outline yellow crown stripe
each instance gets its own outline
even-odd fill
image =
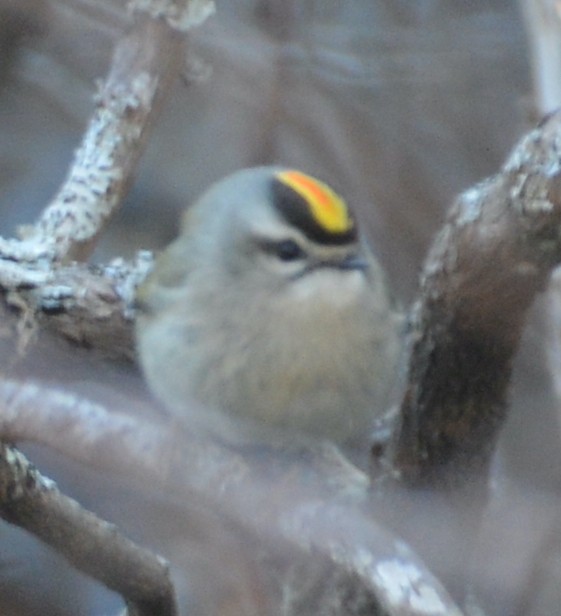
[[[309,207],[310,212],[317,223],[327,231],[333,233],[344,233],[349,231],[353,228],[354,224],[345,202],[326,184],[304,173],[294,170],[290,170],[279,173],[278,178],[289,186],[304,198]]]

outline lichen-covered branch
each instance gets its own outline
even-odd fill
[[[107,340],[112,338],[111,327],[118,329],[116,354],[131,356],[130,303],[120,296],[112,265],[92,271],[74,265],[67,269],[60,265],[84,260],[90,255],[100,234],[124,198],[151,127],[164,99],[176,77],[180,75],[185,57],[185,32],[204,21],[215,9],[212,0],[135,0],[129,3],[135,21],[129,32],[116,46],[107,77],[99,86],[94,113],[87,127],[64,182],[35,224],[22,227],[22,240],[0,238],[0,287],[8,293],[8,301],[43,316],[49,314],[49,321],[65,335],[76,341],[106,347]],[[100,335],[99,322],[104,323],[106,335]],[[124,320],[117,314],[116,305],[122,308]],[[136,268],[122,264],[121,269]]]
[[[119,534],[114,527],[81,508],[77,502],[60,493],[53,482],[45,478],[14,448],[0,443],[0,517],[32,533],[61,554],[78,569],[100,581],[109,588],[121,594],[127,603],[130,616],[175,616],[177,612],[173,589],[169,578],[167,565],[162,559],[139,547]]]
[[[133,262],[117,259],[104,266],[93,266],[77,263],[53,269],[45,283],[19,292],[16,301],[23,299],[32,310],[40,326],[60,334],[78,345],[99,350],[109,357],[133,360],[135,355],[133,328],[135,289],[152,265],[152,253],[141,251]],[[8,304],[12,299],[8,295]]]
[[[202,22],[215,10],[212,0],[135,0],[129,4],[136,21],[129,34],[117,44],[107,78],[101,85],[96,101],[96,107],[63,185],[35,224],[22,228],[23,240],[0,238],[0,286],[7,294],[8,302],[37,315],[38,320],[80,344],[101,348],[114,356],[133,357],[131,310],[134,287],[147,271],[145,254],[133,264],[115,263],[94,269],[74,264],[67,267],[59,264],[87,258],[105,225],[123,200],[157,112],[174,79],[180,74],[185,53],[184,33]]]
[[[169,88],[180,72],[185,53],[184,34],[188,29],[203,22],[213,11],[213,3],[209,0],[184,0],[152,2],[136,0],[129,4],[135,16],[135,24],[127,36],[118,43],[114,52],[109,73],[98,92],[95,111],[90,121],[67,177],[57,194],[34,226],[26,229],[25,242],[48,247],[52,261],[84,260],[88,257],[105,225],[121,202],[127,190],[150,129]]]
[[[512,365],[528,310],[538,292],[544,289],[552,270],[561,260],[561,116],[559,112],[524,137],[514,150],[500,173],[461,195],[450,212],[444,227],[436,239],[425,263],[420,294],[411,314],[410,353],[405,392],[390,454],[390,464],[398,478],[411,486],[460,487],[478,477],[485,477],[499,430],[505,420]]]
[[[133,326],[135,291],[151,267],[153,261],[151,253],[142,250],[131,263],[119,258],[105,265],[94,266],[81,263],[74,263],[44,271],[18,263],[11,265],[7,262],[0,263],[2,279],[0,286],[9,291],[5,295],[5,302],[18,310],[18,316],[11,315],[15,321],[21,319],[21,313],[38,327],[51,331],[66,338],[79,346],[100,350],[108,358],[133,360],[135,355]],[[16,289],[11,291],[13,279]],[[4,318],[9,319],[10,315],[5,313]]]
[[[156,103],[166,91],[172,78],[178,74],[183,46],[183,36],[162,22],[148,18],[139,19],[139,24],[117,45],[108,77],[102,85],[96,99],[96,108],[66,179],[56,196],[44,211],[36,224],[26,232],[26,240],[50,246],[54,260],[83,260],[89,255],[106,222],[121,202],[127,189],[157,108]]]

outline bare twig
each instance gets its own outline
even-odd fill
[[[174,595],[169,577],[167,564],[163,560],[149,552],[140,548],[119,534],[114,527],[81,508],[78,503],[60,493],[53,482],[44,478],[25,458],[21,453],[8,445],[0,444],[0,514],[2,518],[30,532],[65,556],[75,567],[98,580],[127,599],[130,616],[175,616],[177,612]]]
[[[539,291],[544,289],[553,267],[561,261],[561,114],[556,114],[530,133],[517,145],[500,174],[463,194],[452,209],[445,225],[435,242],[425,264],[420,297],[414,307],[410,334],[411,348],[406,389],[392,452],[393,467],[400,479],[411,485],[450,487],[460,487],[480,476],[484,481],[499,429],[504,422],[512,364],[528,309]]]

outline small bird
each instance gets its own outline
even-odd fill
[[[140,361],[152,392],[173,415],[184,416],[189,402],[195,401],[255,428],[255,435],[302,435],[343,445],[366,439],[374,419],[386,411],[387,395],[393,381],[400,345],[401,316],[392,307],[381,267],[360,234],[355,217],[343,199],[326,184],[298,170],[279,167],[260,167],[240,171],[216,183],[186,212],[179,237],[157,258],[154,269],[138,291],[137,345]]]

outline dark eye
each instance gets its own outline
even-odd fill
[[[292,239],[288,239],[279,242],[275,244],[275,252],[279,259],[283,261],[292,261],[304,258],[305,254],[304,250]]]

